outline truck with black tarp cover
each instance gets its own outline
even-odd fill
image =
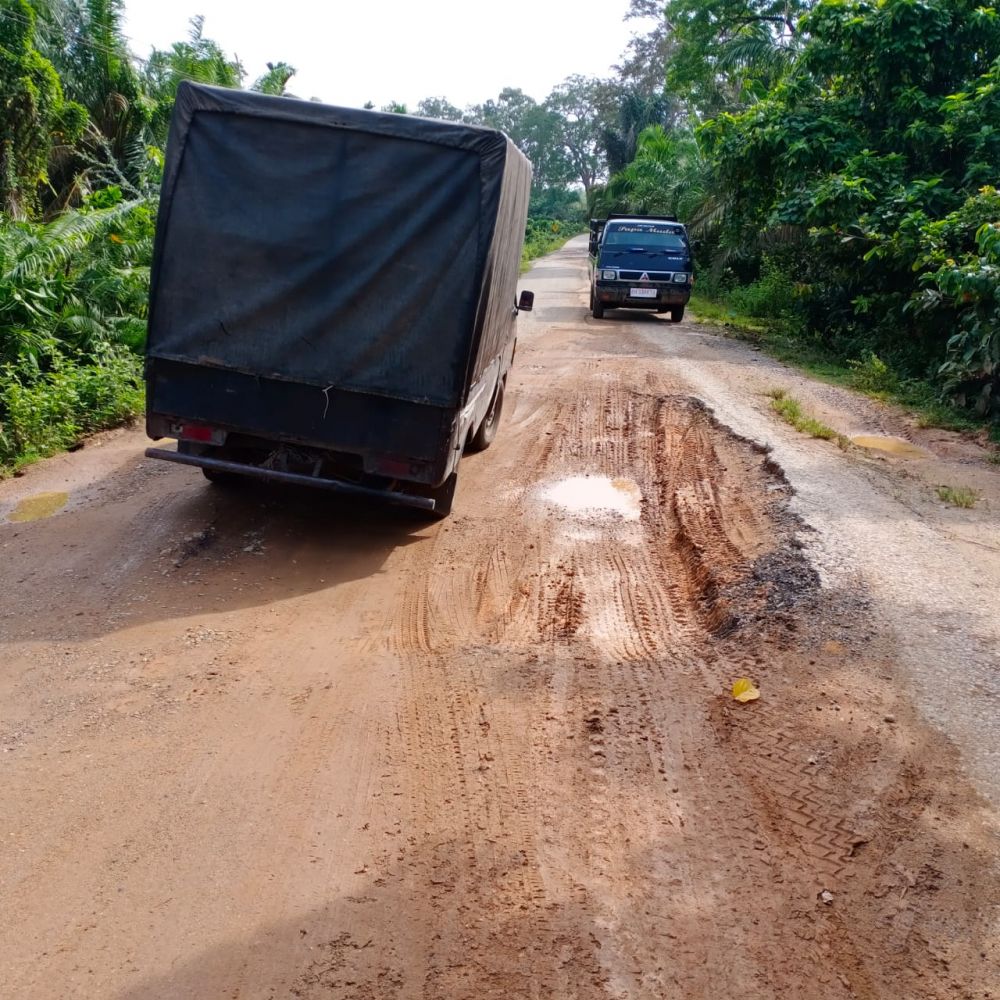
[[[447,515],[462,452],[486,448],[494,437],[515,347],[515,313],[531,307],[531,292],[515,303],[531,176],[530,163],[501,132],[471,126],[183,83],[178,91],[166,155],[152,272],[147,355],[147,431],[153,439],[177,438],[177,449],[149,448],[149,456],[201,467],[212,480],[234,481],[240,474],[383,498]]]

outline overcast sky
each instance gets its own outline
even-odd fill
[[[500,0],[494,4],[475,0],[383,0],[379,2],[292,0],[265,3],[255,0],[126,0],[125,32],[136,55],[146,57],[153,46],[164,48],[186,36],[191,15],[205,15],[204,33],[240,59],[248,73],[247,85],[264,72],[266,61],[285,61],[299,70],[288,88],[301,98],[317,97],[328,103],[358,107],[370,99],[377,107],[395,99],[412,107],[423,97],[442,96],[461,107],[496,96],[504,86],[519,87],[539,101],[570,73],[605,77],[623,52],[632,33],[645,25],[623,21],[629,0],[582,3],[578,0]]]

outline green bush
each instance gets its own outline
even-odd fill
[[[799,241],[799,260],[787,270],[801,283],[802,330],[840,360],[862,358],[861,381],[891,382],[891,374],[864,364],[868,354],[878,355],[903,381],[933,379],[940,390],[982,414],[996,412],[1000,342],[997,290],[1000,264],[1000,197],[994,188],[1000,157],[1000,16],[973,0],[881,0],[834,0],[811,5],[798,26],[803,42],[788,72],[746,106],[707,117],[695,130],[712,171],[712,184],[726,199],[718,224],[721,244],[730,259],[755,259],[783,233]],[[761,278],[736,296],[743,310],[760,312],[772,296],[760,288]]]
[[[52,354],[46,371],[33,370],[28,366],[5,365],[0,371],[0,471],[16,468],[38,458],[72,446],[85,434],[115,426],[135,417],[143,411],[142,360],[124,348],[107,346],[98,350],[93,357],[68,356],[57,352]]]
[[[895,372],[881,359],[873,352],[869,352],[862,360],[849,360],[848,365],[851,371],[850,382],[853,387],[863,392],[871,394],[882,394],[894,392],[898,388],[899,379]]]
[[[982,416],[1000,411],[1000,222],[983,224],[976,234],[977,252],[965,255],[960,261],[948,260],[926,280],[931,301],[941,297],[957,311],[956,329],[946,343],[947,356],[939,371],[948,390],[962,402],[972,406]]]
[[[522,252],[522,269],[536,258],[552,252],[560,247],[571,237],[582,231],[581,225],[556,219],[530,217],[527,223],[524,246]]]
[[[773,256],[765,255],[762,260],[760,277],[749,284],[732,288],[726,297],[729,304],[739,313],[757,318],[776,320],[798,326],[801,322],[801,301],[797,286],[783,262]]]

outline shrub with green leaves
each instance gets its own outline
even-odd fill
[[[802,307],[808,326],[845,359],[873,352],[903,377],[939,377],[945,387],[986,411],[996,389],[996,245],[991,234],[1000,217],[994,184],[1000,168],[1000,15],[974,0],[821,0],[798,24],[806,41],[787,72],[743,111],[720,113],[700,126],[698,136],[728,201],[722,240],[731,253],[759,254],[765,235],[784,229],[800,233],[800,258],[794,277],[803,290]]]
[[[110,190],[49,223],[14,222],[0,219],[0,466],[9,468],[74,443],[83,433],[110,426],[141,411],[140,376],[155,208],[145,201],[125,202],[119,190]]]
[[[530,217],[527,222],[525,238],[522,253],[522,268],[526,267],[529,262],[559,248],[571,237],[582,230],[582,225],[575,222],[548,218]]]
[[[0,369],[0,471],[12,469],[32,460],[72,446],[85,434],[115,426],[142,413],[144,399],[141,358],[124,348],[104,346],[90,356],[66,355],[54,349],[49,355],[45,371],[8,363]]]
[[[1000,411],[1000,222],[982,224],[976,235],[977,253],[964,255],[960,261],[948,260],[935,272],[925,277],[925,283],[933,299],[942,298],[956,315],[955,328],[947,343],[947,356],[939,371],[950,391],[984,415]]]

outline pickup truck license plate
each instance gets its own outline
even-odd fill
[[[629,293],[630,297],[647,298],[655,298],[657,295],[657,288],[630,288]]]

